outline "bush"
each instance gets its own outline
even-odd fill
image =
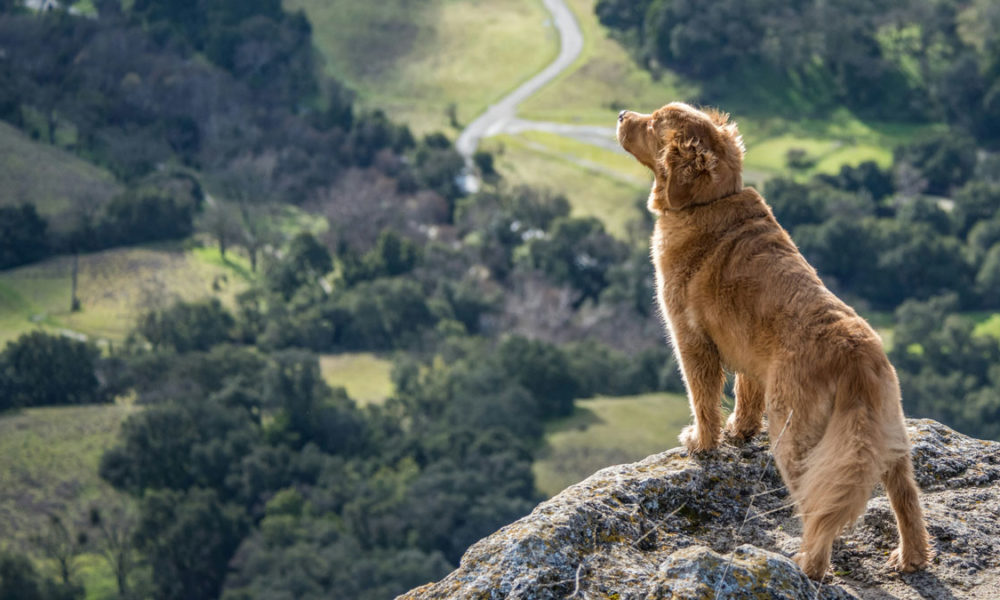
[[[225,310],[216,298],[207,301],[195,302],[177,302],[169,308],[148,313],[141,318],[136,331],[152,344],[154,348],[169,348],[181,353],[196,350],[209,350],[212,346],[231,340],[231,332],[235,324],[233,317]]]
[[[0,409],[20,407],[97,403],[110,401],[110,396],[100,382],[96,373],[101,353],[95,344],[37,331],[21,336],[15,341],[9,342],[0,356]]]

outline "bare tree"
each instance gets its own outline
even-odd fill
[[[227,250],[230,244],[235,244],[239,243],[243,234],[243,218],[239,206],[231,202],[222,199],[210,198],[198,220],[198,229],[212,236],[217,241],[221,257],[225,259]]]
[[[91,547],[103,557],[115,575],[119,598],[130,598],[129,576],[137,563],[137,554],[133,541],[138,518],[134,506],[126,500],[108,502],[103,508],[95,506],[90,509],[89,524],[92,532],[91,539]]]
[[[223,197],[238,208],[240,230],[238,241],[248,253],[252,271],[256,272],[260,251],[273,241],[276,233],[271,225],[272,204],[278,194],[275,178],[276,157],[271,154],[245,157],[235,160],[217,179],[217,185]]]
[[[46,558],[50,559],[57,565],[62,583],[67,586],[71,585],[76,573],[76,563],[87,542],[86,532],[76,527],[71,520],[53,513],[49,513],[47,526],[37,533],[31,538],[34,545]]]

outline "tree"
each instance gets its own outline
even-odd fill
[[[35,534],[32,540],[35,547],[47,558],[53,561],[58,568],[61,582],[64,587],[73,588],[77,565],[77,560],[83,552],[88,541],[86,531],[78,527],[67,519],[51,512],[47,520],[47,527]]]
[[[595,217],[580,218],[560,217],[553,222],[548,236],[528,242],[528,263],[547,274],[556,283],[568,284],[580,293],[574,305],[578,307],[586,300],[596,300],[607,285],[607,273],[610,268],[625,258],[627,251],[623,244],[605,232],[603,224]]]
[[[0,206],[0,269],[4,269],[38,260],[48,255],[50,248],[47,232],[47,222],[38,215],[34,205],[25,203],[16,207],[10,206]]]
[[[137,564],[138,558],[134,542],[134,534],[138,521],[138,516],[130,501],[110,499],[101,506],[92,506],[89,515],[89,523],[91,534],[89,543],[105,560],[115,576],[118,598],[125,599],[130,597],[129,577]]]
[[[26,557],[14,555],[4,551],[0,556],[0,600],[77,600],[83,598],[84,590],[77,586],[67,586],[46,580],[38,574],[31,560]]]
[[[573,401],[577,395],[577,383],[572,374],[565,354],[556,346],[544,342],[513,336],[503,341],[497,350],[500,364],[506,373],[523,386],[532,394],[540,408],[540,416],[547,418],[566,416],[573,411]]]
[[[144,498],[135,539],[139,547],[146,555],[152,567],[155,590],[154,597],[158,600],[210,600],[218,597],[226,575],[228,564],[248,529],[248,523],[242,509],[232,504],[221,502],[214,491],[202,489],[194,489],[187,492],[168,490],[150,492]]]
[[[238,208],[229,202],[221,199],[211,199],[207,203],[197,222],[198,228],[216,239],[221,257],[225,261],[227,250],[231,244],[238,243],[243,233],[242,228],[242,216]]]
[[[213,346],[230,340],[235,321],[216,297],[205,301],[187,303],[180,300],[163,310],[147,312],[139,321],[135,331],[146,339],[156,348],[171,348],[178,352],[187,352],[195,350],[208,350]]]
[[[110,400],[107,390],[103,388],[96,374],[100,351],[94,343],[79,341],[65,336],[45,334],[39,330],[23,335],[16,340],[8,343],[0,356],[0,389],[6,388],[8,406],[41,406],[106,402]]]
[[[908,145],[897,148],[894,154],[895,164],[906,163],[912,165],[927,179],[927,193],[946,196],[950,194],[952,189],[963,185],[973,174],[976,163],[976,149],[974,141],[970,137],[957,132],[952,131],[926,136]]]

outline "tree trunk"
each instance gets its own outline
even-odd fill
[[[73,256],[72,267],[71,299],[71,312],[78,312],[80,309],[80,302],[77,296],[78,270],[78,253],[74,252]]]

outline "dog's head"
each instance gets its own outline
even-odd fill
[[[680,209],[690,205],[702,204],[737,192],[742,189],[741,171],[744,148],[741,136],[727,114],[712,110],[702,111],[680,102],[673,102],[648,115],[625,110],[619,114],[617,136],[621,146],[654,172],[655,180],[648,204],[650,210],[656,212]]]

